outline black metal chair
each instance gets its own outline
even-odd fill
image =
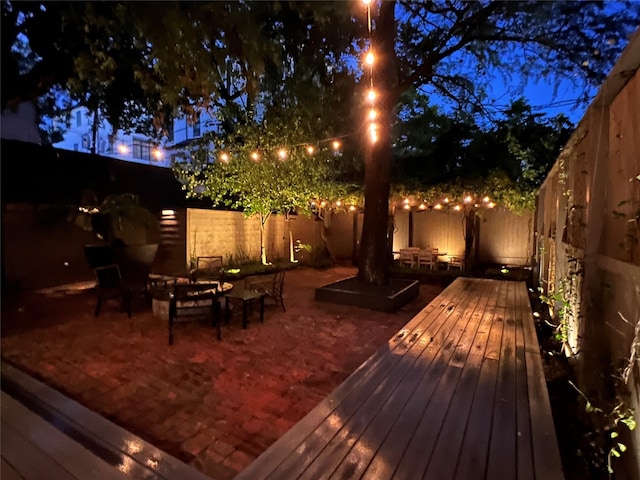
[[[131,317],[131,309],[130,296],[123,283],[119,267],[114,264],[93,268],[96,281],[95,291],[97,296],[97,302],[95,312],[95,317],[98,317],[101,307],[105,301],[112,299],[119,299],[122,303],[122,309],[127,311],[129,317]]]
[[[283,298],[283,291],[285,271],[282,269],[272,274],[252,276],[245,278],[245,289],[264,293],[275,301],[276,305],[282,306],[284,312],[286,310]]]
[[[217,331],[217,339],[221,340],[220,312],[219,291],[220,284],[216,282],[205,283],[179,284],[174,285],[169,300],[169,317],[168,321],[169,337],[168,339],[169,345],[173,345],[173,325],[179,321],[200,320],[204,318],[208,318],[212,327],[216,327]]]
[[[198,256],[196,259],[196,264],[189,272],[189,276],[190,282],[195,283],[203,281],[219,280],[223,282],[224,277],[223,258],[222,256]]]

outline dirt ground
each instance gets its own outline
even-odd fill
[[[192,465],[207,475],[222,479],[231,479],[315,406],[438,294],[444,286],[423,284],[418,297],[393,315],[354,307],[315,302],[314,288],[356,274],[353,267],[337,267],[326,270],[302,268],[286,273],[284,293],[285,311],[267,303],[263,325],[254,314],[247,330],[242,330],[238,313],[222,331],[223,339],[218,343],[213,329],[200,322],[180,324],[174,327],[174,346],[167,345],[167,322],[153,317],[150,305],[134,304],[134,315],[130,320],[117,302],[106,303],[97,319],[93,316],[96,299],[92,291],[57,290],[47,294],[27,292],[2,299],[2,358],[169,453]]]

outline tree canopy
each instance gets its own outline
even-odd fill
[[[361,2],[3,2],[3,52],[2,59],[3,107],[10,97],[35,95],[58,83],[86,102],[96,101],[112,125],[124,126],[134,118],[154,117],[156,129],[162,126],[167,115],[185,113],[196,118],[200,109],[210,109],[219,120],[218,130],[226,140],[224,144],[249,149],[249,137],[232,137],[244,124],[263,135],[270,130],[266,112],[282,105],[287,125],[310,120],[298,107],[322,114],[331,135],[354,133],[349,149],[364,160],[365,208],[359,275],[366,283],[385,284],[388,264],[387,231],[392,164],[392,126],[402,111],[398,108],[402,95],[413,91],[428,97],[429,107],[446,102],[454,120],[442,133],[454,139],[473,134],[462,117],[481,115],[492,100],[490,85],[499,76],[518,90],[531,78],[572,79],[584,85],[597,85],[603,79],[637,23],[640,5],[630,2],[511,2],[440,0],[422,2],[398,1],[371,2],[372,37],[369,45],[366,10]],[[369,145],[365,139],[364,106],[360,99],[371,81],[377,91],[378,141]],[[532,152],[518,151],[518,142],[512,142],[518,125],[502,126],[509,133],[501,147],[523,161],[502,165],[505,175],[518,177]],[[372,79],[360,72],[358,55],[370,48],[376,55]],[[450,141],[431,145],[425,137],[422,147],[434,149],[434,155],[451,155],[444,160],[453,172],[458,168],[456,152],[437,150]],[[16,61],[23,55],[15,47],[18,38],[28,38],[30,64]],[[322,139],[322,129],[312,127],[305,142]],[[467,167],[482,169],[495,158],[487,157]],[[480,139],[459,145],[461,152],[479,144]],[[536,174],[532,167],[521,180],[534,182]]]

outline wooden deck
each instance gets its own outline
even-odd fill
[[[388,479],[545,479],[562,479],[563,475],[534,325],[525,283],[480,279],[458,278],[321,403],[242,472],[236,479]]]
[[[0,395],[0,432],[2,439],[0,454],[0,478],[10,480],[125,480],[129,479],[168,480],[209,480],[206,476],[127,431],[119,427],[49,387],[2,362],[1,366],[2,388]]]

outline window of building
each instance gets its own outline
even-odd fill
[[[74,146],[74,151],[78,151],[79,149],[79,144],[75,143]]]
[[[77,111],[76,114],[76,126],[79,127],[81,126],[82,122],[82,115],[81,111]]]
[[[169,143],[173,143],[174,141],[174,121],[172,118],[167,128],[168,128],[168,141]]]
[[[199,137],[201,134],[201,124],[199,119],[194,123],[193,128],[193,133],[194,137]]]
[[[141,159],[146,160],[151,160],[151,153],[152,147],[151,142],[146,141],[139,139],[133,138],[133,158]]]

